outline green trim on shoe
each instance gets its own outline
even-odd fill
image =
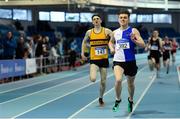
[[[133,102],[130,101],[128,97],[128,112],[131,113],[133,109]]]
[[[119,109],[119,103],[118,106],[114,106],[112,110],[114,111],[112,112],[117,112]]]
[[[117,112],[119,110],[119,106],[121,101],[122,100],[118,101],[116,99],[115,104],[112,109],[114,111],[112,112]]]

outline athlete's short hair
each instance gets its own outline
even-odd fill
[[[118,15],[123,14],[127,14],[129,18],[130,16],[130,12],[126,9],[121,9],[118,14]]]
[[[92,21],[95,16],[96,16],[100,18],[102,17],[98,14],[95,14],[91,17]]]

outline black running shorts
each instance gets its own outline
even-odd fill
[[[108,59],[102,59],[100,60],[90,60],[90,64],[94,64],[98,66],[98,67],[102,67],[107,68],[109,67],[109,63]]]
[[[135,76],[137,72],[138,68],[136,64],[136,61],[120,62],[118,62],[114,61],[113,63],[113,67],[117,65],[118,65],[122,68],[124,69],[124,74],[130,76]]]

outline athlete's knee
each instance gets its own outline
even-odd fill
[[[155,58],[152,58],[151,60],[153,64],[156,64],[156,62]]]
[[[94,77],[90,77],[91,82],[95,82],[96,80],[96,78]]]
[[[99,84],[103,87],[107,86],[106,85],[106,81],[102,81],[101,79],[101,84]]]
[[[149,69],[152,71],[153,71],[153,67],[154,69],[152,61],[148,61],[149,65]]]
[[[166,62],[163,62],[163,66],[165,67],[166,66]]]
[[[134,88],[135,86],[133,82],[129,82],[131,83],[128,83],[128,87],[130,88]]]
[[[119,84],[123,83],[122,82],[122,80],[120,79],[116,79],[116,83]]]
[[[160,68],[160,64],[158,64],[160,63],[156,64],[156,69],[159,70]]]
[[[153,64],[152,59],[148,59],[148,63],[151,64]]]
[[[102,78],[101,81],[102,84],[105,84],[106,82],[106,78]]]
[[[128,86],[133,86],[134,84],[135,76],[128,76],[127,79],[128,77],[127,82]]]

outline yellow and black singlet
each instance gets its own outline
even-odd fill
[[[95,33],[93,28],[92,30],[91,28],[90,39],[90,60],[97,60],[108,59],[108,40],[109,40],[105,33],[105,29],[106,28],[102,27],[100,32],[99,33]]]

